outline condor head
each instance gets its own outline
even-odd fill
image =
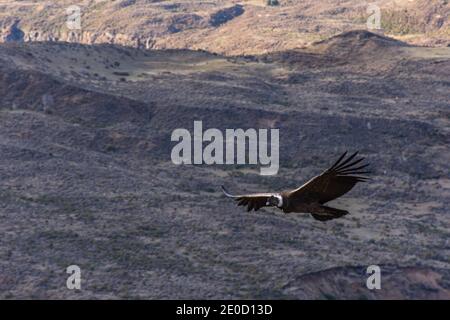
[[[281,195],[271,195],[267,200],[266,205],[269,206],[273,206],[281,208],[283,204],[283,200]]]

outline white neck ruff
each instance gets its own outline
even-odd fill
[[[276,206],[280,208],[283,206],[283,197],[280,195],[275,195],[275,198],[276,196],[279,200],[279,204]]]

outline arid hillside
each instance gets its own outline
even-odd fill
[[[431,298],[448,299],[450,294],[450,222],[448,162],[450,155],[450,47],[421,48],[365,31],[349,31],[301,48],[243,56],[228,56],[193,50],[146,50],[109,44],[89,45],[53,42],[9,43],[0,44],[0,253],[0,298],[173,298],[247,298],[370,299]],[[220,184],[235,192],[272,191],[295,188],[330,165],[344,150],[359,151],[371,164],[373,181],[360,184],[332,205],[351,211],[346,217],[322,223],[305,214],[285,215],[272,208],[249,214],[221,194]],[[280,128],[280,170],[276,176],[260,176],[258,166],[230,165],[174,165],[171,160],[171,132],[178,127],[192,130],[194,120],[202,120],[205,128]],[[383,272],[382,289],[375,292],[367,289],[365,267],[378,264]],[[66,289],[66,266],[78,264],[82,271],[82,290],[74,291]],[[151,5],[168,6],[165,10],[182,10],[161,0]],[[262,7],[249,8],[245,10],[273,10]],[[115,6],[125,5],[125,1],[116,1]],[[130,7],[141,1],[128,1]]]
[[[380,14],[380,23],[372,30],[412,44],[432,46],[448,46],[450,42],[450,27],[449,23],[450,3],[445,0],[386,0],[372,1],[342,0],[303,1],[281,0],[277,6],[268,6],[266,0],[171,1],[126,0],[108,1],[82,1],[78,3],[80,18],[78,28],[67,24],[68,19],[73,22],[75,11],[66,11],[74,3],[68,0],[58,1],[18,1],[0,0],[0,39],[4,41],[67,41],[87,44],[102,43],[111,43],[149,49],[200,49],[227,55],[258,54],[299,48],[344,32],[357,29],[366,29],[368,20],[378,9]]]

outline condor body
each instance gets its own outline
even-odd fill
[[[227,197],[232,198],[237,201],[239,206],[247,206],[247,211],[255,210],[256,211],[265,206],[270,206],[279,208],[285,213],[310,213],[316,220],[325,221],[341,217],[349,213],[348,211],[326,206],[324,204],[343,195],[352,189],[356,183],[367,181],[369,178],[364,175],[370,172],[362,170],[370,164],[360,165],[364,158],[355,159],[357,152],[346,158],[347,152],[345,152],[331,167],[298,188],[293,190],[276,193],[261,193],[236,195],[230,194],[222,185],[222,190]]]

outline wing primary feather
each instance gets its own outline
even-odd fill
[[[336,172],[339,174],[342,173],[346,173],[358,171],[365,168],[369,166],[371,164],[365,164],[365,165],[353,168],[348,168],[344,170],[340,170]]]
[[[337,171],[341,171],[347,169],[348,169],[364,160],[366,158],[363,158],[365,157],[361,158],[350,163],[343,166],[341,166],[338,168],[336,168]]]
[[[335,176],[338,177],[353,178],[358,179],[356,178],[370,179],[370,177],[363,176],[351,175],[346,174],[342,175],[343,174],[339,174]]]
[[[340,169],[348,163],[357,155],[359,151],[357,151],[349,157],[343,162],[338,166],[334,168],[334,170],[338,170]]]
[[[366,167],[370,165],[370,163],[366,163],[366,164],[356,167],[349,167],[344,169],[340,169],[339,172],[341,172],[351,170],[358,170]]]
[[[368,177],[356,176],[351,177],[354,178],[358,181],[363,182],[364,182],[372,180],[372,179]]]
[[[239,200],[238,205],[239,206],[245,205],[246,199],[236,199],[238,202]]]
[[[373,172],[370,171],[351,171],[353,172],[343,173],[338,173],[337,177],[338,176],[351,176],[359,174],[369,174]]]
[[[347,153],[347,151],[345,151],[335,163],[331,166],[329,170],[331,170],[335,168],[346,155]]]

